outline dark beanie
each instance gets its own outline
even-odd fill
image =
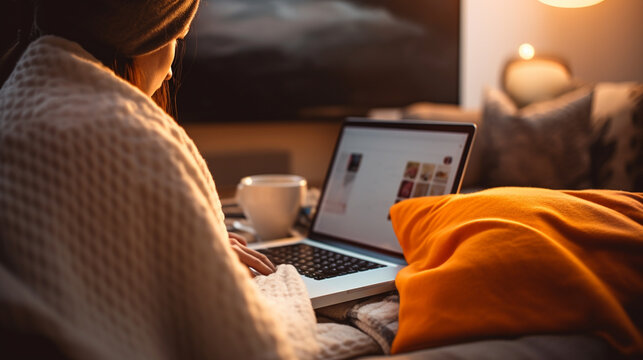
[[[79,43],[89,51],[93,51],[114,53],[130,57],[147,53],[161,47],[178,36],[195,15],[200,0],[40,0],[35,0],[35,22],[41,33],[58,35]]]

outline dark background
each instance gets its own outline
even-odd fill
[[[418,101],[458,104],[459,70],[460,0],[357,0],[353,1],[303,0],[204,0],[186,41],[186,52],[183,59],[182,85],[177,97],[180,122],[208,122],[341,119],[347,116],[363,116],[373,107],[399,107]]]

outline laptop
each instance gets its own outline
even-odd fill
[[[476,131],[475,124],[433,122],[416,120],[402,120],[390,121],[356,118],[348,118],[342,125],[332,159],[308,233],[305,237],[295,237],[249,244],[251,247],[265,254],[276,264],[289,263],[294,265],[302,276],[314,309],[395,290],[394,280],[399,270],[406,265],[401,248],[394,233],[388,209],[395,203],[413,197],[458,193]]]

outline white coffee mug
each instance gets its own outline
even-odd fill
[[[303,177],[295,175],[288,175],[271,174],[267,175],[256,175],[245,177],[238,183],[236,198],[246,217],[250,222],[258,240],[269,240],[291,236],[291,231],[306,197],[307,183]]]

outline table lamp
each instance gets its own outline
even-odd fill
[[[531,44],[522,44],[518,51],[519,57],[509,60],[504,67],[502,77],[502,86],[507,93],[515,102],[520,107],[527,105],[534,102],[541,101],[553,98],[568,90],[572,84],[572,76],[569,66],[561,59],[550,56],[535,56],[535,50]]]
[[[599,3],[605,0],[538,0],[541,2],[548,5],[556,7],[569,8],[575,8],[591,6]]]

